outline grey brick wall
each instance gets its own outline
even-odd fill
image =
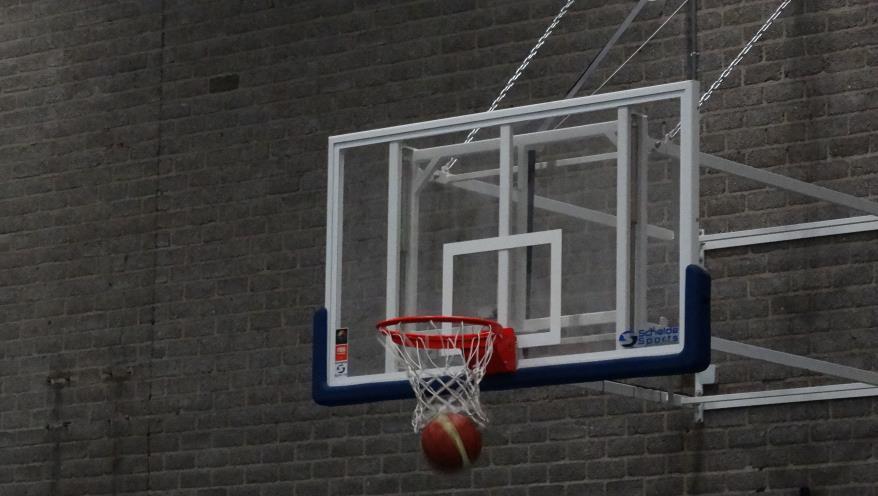
[[[310,401],[310,314],[322,303],[325,145],[328,135],[484,109],[559,7],[560,1],[456,0],[452,1],[262,0],[89,2],[42,0],[0,4],[0,495],[168,494],[201,496],[397,494],[515,495],[674,495],[679,494],[878,495],[878,401],[864,399],[708,412],[704,425],[693,425],[691,413],[565,387],[486,395],[493,422],[482,459],[473,471],[450,478],[429,473],[408,427],[408,402],[326,409]],[[878,85],[878,6],[870,0],[799,0],[711,101],[703,117],[703,147],[708,151],[863,196],[878,197]],[[878,236],[870,233],[711,253],[708,265],[715,278],[715,334],[874,369],[878,318]],[[580,0],[509,97],[508,106],[558,98],[625,15],[632,2]],[[716,173],[704,179],[704,226],[712,232],[826,218],[847,213]],[[702,81],[712,81],[777,1],[701,0]],[[604,90],[676,80],[684,75],[680,18]],[[816,376],[718,355],[723,391],[822,383]],[[649,7],[593,81],[601,81],[676,4]]]

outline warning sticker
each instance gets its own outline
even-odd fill
[[[346,328],[336,329],[335,342],[335,377],[347,376],[348,370],[347,364],[348,360],[348,329]]]

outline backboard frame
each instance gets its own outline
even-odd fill
[[[516,374],[488,378],[483,384],[486,389],[501,389],[602,379],[686,373],[701,370],[709,364],[709,276],[699,267],[698,212],[698,84],[695,80],[674,83],[424,122],[338,136],[329,137],[328,165],[326,280],[325,308],[317,312],[314,323],[314,399],[321,404],[342,404],[410,396],[411,392],[403,372],[351,377],[336,377],[332,372],[335,334],[329,331],[340,328],[344,151],[354,147],[383,143],[390,144],[390,175],[394,175],[394,154],[399,155],[399,141],[481,127],[501,126],[501,165],[512,153],[511,139],[508,135],[508,125],[527,120],[556,118],[560,116],[615,108],[619,110],[619,139],[627,141],[629,112],[627,106],[666,100],[678,100],[681,120],[680,169],[679,290],[681,343],[638,351],[638,357],[616,350],[591,358],[555,359],[523,360]],[[395,294],[399,278],[398,260],[394,260],[388,250],[388,294]],[[500,174],[501,218],[510,214],[503,211],[503,192],[510,189]],[[388,315],[398,310],[398,303],[388,296]],[[391,227],[388,232],[388,243],[392,246],[399,244]],[[398,221],[390,212],[387,225],[392,226]],[[627,147],[620,147],[619,155],[627,154]],[[389,196],[394,198],[393,184],[391,180]],[[619,156],[620,161],[631,160],[626,156]],[[621,202],[619,208],[628,208],[626,202]],[[629,291],[621,284],[617,291]],[[624,275],[620,279],[623,283],[630,278]],[[626,243],[617,249],[627,249]]]

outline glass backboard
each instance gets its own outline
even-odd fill
[[[698,267],[697,83],[683,82],[331,137],[329,141],[326,304],[315,318],[315,399],[328,405],[405,396],[408,386],[403,368],[379,340],[374,325],[385,318],[413,315],[458,315],[493,319],[515,330],[519,349],[519,371],[485,379],[483,389],[689,372],[706,366],[709,359],[708,278]],[[655,153],[650,134],[681,124],[679,159]]]

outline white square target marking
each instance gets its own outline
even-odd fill
[[[523,329],[518,329],[517,341],[519,347],[541,346],[559,344],[561,340],[561,287],[562,229],[472,240],[445,244],[443,248],[442,303],[442,315],[453,315],[454,271],[454,257],[464,255],[496,251],[501,251],[531,246],[550,245],[550,282],[548,331],[522,334]],[[508,311],[501,310],[508,309],[508,304],[502,304],[510,298],[508,285],[498,282],[498,322],[505,326],[510,326]]]

